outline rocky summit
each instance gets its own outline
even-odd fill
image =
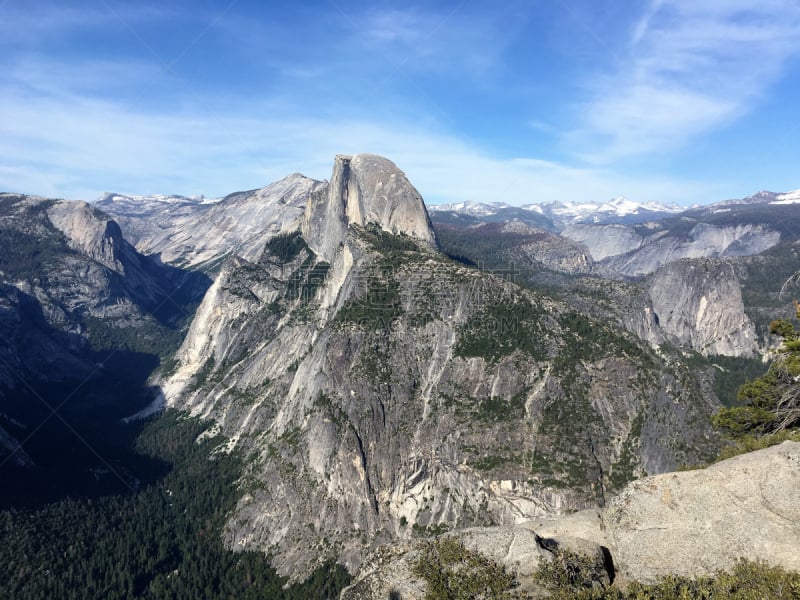
[[[236,550],[257,549],[270,553],[279,572],[300,579],[325,560],[336,560],[355,573],[372,547],[446,530],[489,524],[513,525],[546,514],[556,514],[603,504],[610,493],[638,475],[659,473],[712,455],[718,441],[707,423],[717,401],[680,360],[667,359],[615,324],[579,314],[562,301],[517,286],[505,272],[486,273],[451,260],[438,251],[437,238],[420,195],[391,161],[372,155],[337,156],[330,182],[310,191],[299,230],[270,238],[259,256],[227,258],[199,308],[177,357],[175,369],[158,382],[169,405],[216,422],[216,430],[247,455],[239,501],[226,526],[226,542]]]
[[[383,157],[367,154],[352,156],[336,155],[332,176],[326,190],[311,197],[308,202],[302,228],[304,238],[314,252],[323,260],[331,261],[337,249],[345,240],[347,227],[373,225],[390,234],[407,236],[418,241],[424,247],[432,249],[437,248],[436,237],[421,196],[395,164]]]

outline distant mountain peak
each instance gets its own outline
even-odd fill
[[[125,194],[114,192],[104,192],[97,201],[99,203],[109,203],[107,202],[121,203],[134,201],[139,202],[183,203],[202,203],[218,201],[219,200],[208,200],[201,196],[200,198],[191,198],[179,195],[171,195],[159,194],[147,195]]]

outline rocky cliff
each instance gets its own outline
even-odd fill
[[[631,483],[603,512],[603,521],[606,525],[609,545],[620,573],[627,578],[647,582],[669,573],[690,576],[710,574],[719,569],[731,567],[737,558],[759,559],[795,571],[800,571],[800,443],[786,442],[768,449],[736,457],[699,471],[666,474]],[[689,544],[681,544],[688,539],[693,541]]]
[[[627,276],[639,276],[651,273],[662,265],[688,258],[730,257],[755,255],[765,251],[779,243],[781,239],[781,232],[766,225],[755,223],[746,223],[731,225],[719,225],[703,222],[687,217],[667,221],[647,223],[634,226],[618,225],[574,225],[564,230],[563,235],[586,246],[593,259],[601,263],[609,273],[617,273]]]
[[[308,202],[302,228],[304,238],[312,249],[322,260],[331,261],[342,243],[346,241],[346,233],[349,227],[373,225],[388,233],[395,235],[401,234],[418,241],[423,248],[435,249],[437,245],[435,234],[420,194],[411,184],[403,173],[389,159],[369,154],[361,154],[353,156],[337,155],[327,192],[312,195]]]
[[[106,194],[95,204],[119,220],[127,236],[141,253],[159,256],[162,261],[187,267],[214,268],[223,257],[233,255],[252,261],[257,260],[267,240],[279,234],[298,230],[303,223],[305,236],[319,257],[329,261],[336,249],[348,224],[358,225],[377,224],[391,234],[403,233],[434,249],[437,243],[420,194],[392,162],[382,157],[366,154],[352,156],[337,156],[330,182],[319,182],[296,173],[258,190],[235,193],[213,202],[194,201],[178,197],[132,197],[116,194]],[[311,196],[315,199],[313,213],[306,214]]]
[[[586,273],[591,271],[593,261],[586,251],[579,245],[563,237],[544,230],[529,226],[519,221],[514,220],[502,225],[500,229],[500,235],[516,239],[510,246],[506,253],[506,259],[510,262],[539,265],[544,268],[569,274]]]
[[[691,348],[704,355],[753,356],[758,348],[755,327],[745,312],[740,284],[733,265],[724,261],[701,260],[675,262],[662,267],[649,279],[648,292],[651,301],[653,318],[668,340],[676,345]]]
[[[42,326],[51,327],[65,335],[75,335],[74,343],[79,345],[88,319],[97,319],[120,326],[138,324],[154,319],[152,313],[172,295],[180,296],[181,274],[139,254],[122,236],[118,224],[97,209],[83,202],[69,202],[6,194],[0,197],[0,213],[3,236],[3,256],[0,260],[0,281],[5,287],[2,306],[7,310],[8,318],[25,327],[36,321],[36,312],[41,315]]]
[[[301,231],[270,238],[255,259],[230,258],[202,302],[178,356],[176,372],[160,383],[169,404],[216,421],[220,432],[249,455],[239,503],[227,526],[227,541],[233,548],[268,550],[280,572],[301,579],[317,562],[333,557],[355,572],[365,553],[378,543],[479,524],[520,522],[538,515],[602,504],[607,493],[638,474],[661,472],[711,453],[716,443],[706,421],[715,404],[681,362],[668,363],[611,324],[580,315],[561,302],[452,261],[438,252],[422,199],[391,162],[377,157],[337,157],[329,188],[310,192]]]
[[[663,474],[630,483],[602,509],[583,511],[557,519],[539,519],[513,527],[480,528],[452,534],[463,539],[468,548],[517,573],[519,585],[514,591],[524,598],[526,591],[536,597],[547,596],[530,577],[541,565],[553,560],[552,553],[562,547],[593,559],[597,570],[595,580],[602,584],[603,563],[618,585],[636,581],[651,584],[668,575],[692,577],[715,575],[719,570],[731,570],[739,558],[758,560],[795,572],[800,569],[800,442],[786,442],[774,447],[727,460],[702,470]],[[372,554],[352,585],[342,592],[341,600],[375,600],[395,596],[408,600],[425,598],[426,585],[413,570],[423,549],[419,542],[381,548]],[[605,561],[596,553],[602,548],[607,556]]]
[[[443,250],[455,259],[477,265],[484,269],[508,270],[512,268],[536,279],[546,271],[556,274],[585,274],[592,271],[593,262],[585,247],[571,240],[540,228],[531,226],[519,220],[514,219],[505,223],[493,223],[466,228],[440,224],[437,233]]]
[[[636,232],[633,227],[619,224],[598,225],[584,224],[576,224],[568,227],[561,232],[563,236],[576,242],[583,244],[587,249],[594,261],[601,261],[609,257],[621,255],[638,249],[644,244],[644,237]]]

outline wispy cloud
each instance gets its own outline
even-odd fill
[[[560,199],[602,199],[625,193],[637,198],[688,201],[719,197],[719,191],[702,184],[622,176],[610,170],[598,168],[575,168],[553,162],[521,158],[504,160],[492,157],[469,141],[440,129],[401,121],[350,118],[331,120],[286,113],[260,116],[257,105],[237,107],[232,113],[171,111],[151,113],[77,93],[20,95],[6,90],[0,96],[0,155],[10,157],[0,171],[0,189],[91,200],[104,191],[221,195],[240,189],[259,187],[297,170],[319,179],[328,177],[335,153],[374,152],[388,156],[404,169],[429,202],[470,200],[522,203]],[[652,189],[660,190],[658,198],[652,198]]]
[[[800,52],[800,4],[795,0],[766,0],[758,3],[742,0],[653,0],[633,27],[624,56],[610,73],[591,82],[591,100],[581,106],[582,126],[568,136],[569,143],[593,161],[603,161],[679,148],[697,135],[732,122],[750,111],[766,91],[780,76],[788,61]]]
[[[515,158],[502,143],[516,127],[552,141],[565,124],[547,102],[537,105],[536,118],[504,114],[496,99],[533,78],[524,45],[524,2],[435,5],[353,5],[336,10],[333,3],[248,6],[246,10],[225,12],[225,0],[210,8],[177,10],[172,18],[147,5],[124,13],[121,0],[102,0],[85,14],[69,8],[51,13],[17,11],[12,19],[0,23],[0,32],[33,27],[30,44],[18,49],[11,36],[0,42],[0,79],[0,190],[92,199],[104,191],[221,195],[266,184],[297,170],[316,178],[327,178],[335,153],[376,152],[395,160],[429,201],[472,200],[523,203],[553,200],[602,200],[622,193],[638,199],[695,202],[729,196],[720,186],[659,175],[621,174],[613,163],[593,162],[589,167],[533,158],[522,142]],[[655,2],[628,31],[627,61],[602,80],[595,80],[580,131],[571,138],[596,159],[604,148],[614,158],[668,147],[743,113],[776,77],[796,49],[797,18],[788,1],[770,0],[745,14],[744,2],[708,0],[700,8],[674,0]],[[547,76],[547,59],[543,57],[534,77]],[[768,19],[783,7],[789,18]]]
[[[524,26],[526,18],[522,12],[516,10],[514,2],[496,6],[489,11],[475,12],[468,1],[449,5],[438,6],[435,10],[410,7],[396,8],[368,8],[346,14],[346,19],[350,27],[350,33],[357,42],[359,51],[369,50],[404,66],[405,70],[446,72],[451,76],[483,77],[500,68],[502,55]]]

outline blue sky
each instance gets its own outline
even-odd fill
[[[430,203],[466,200],[524,203],[555,200],[598,201],[621,195],[637,200],[692,204],[745,196],[762,189],[785,191],[800,188],[800,0],[673,0],[631,1],[589,0],[402,2],[196,0],[191,2],[161,2],[0,0],[0,190],[92,200],[105,191],[216,196],[262,186],[295,171],[320,179],[328,178],[335,153],[375,152],[395,160]]]

